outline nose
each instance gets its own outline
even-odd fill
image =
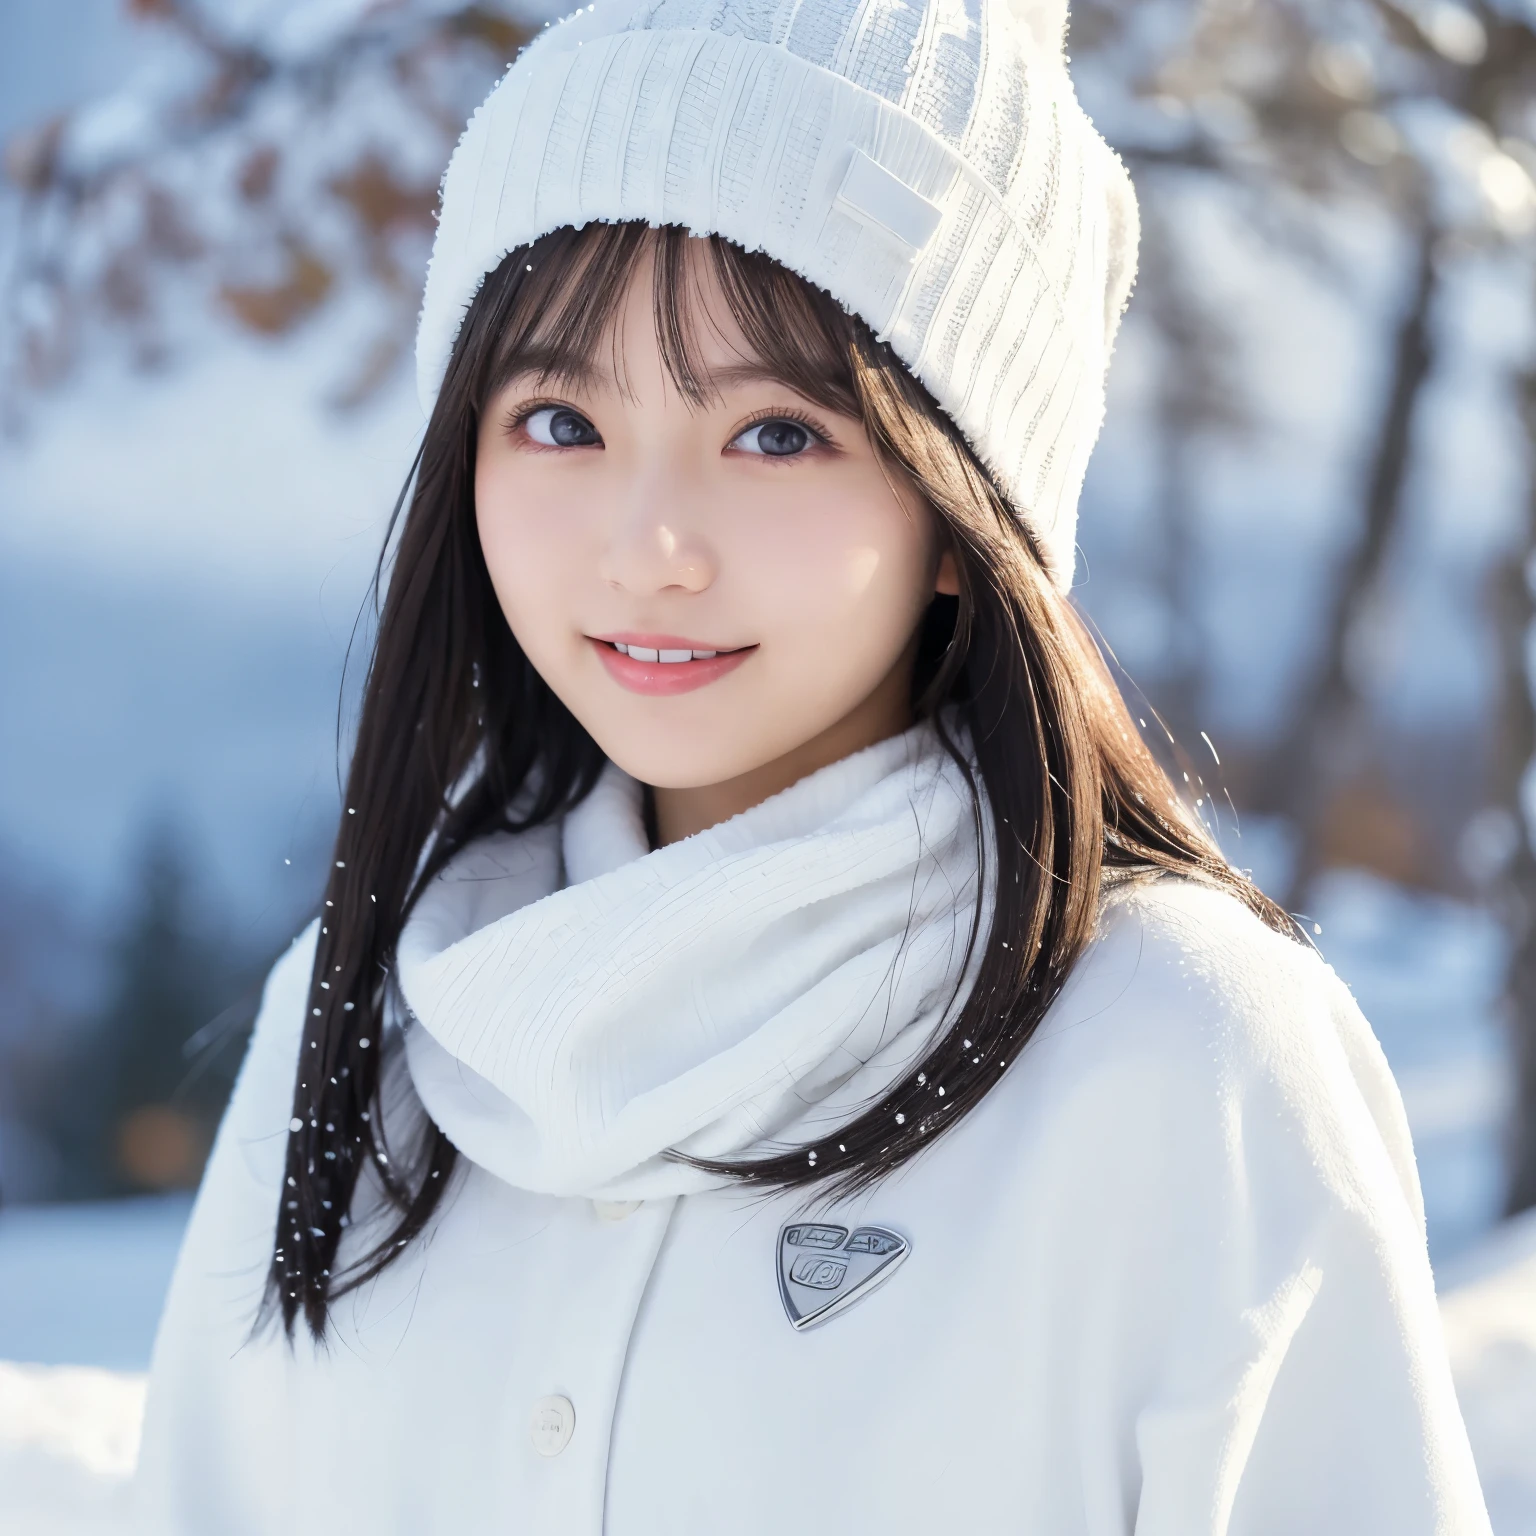
[[[632,478],[612,520],[600,567],[601,577],[611,586],[640,595],[670,589],[686,593],[703,592],[717,575],[717,556],[690,508],[690,498],[675,475],[651,474]]]

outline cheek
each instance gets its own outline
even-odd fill
[[[522,646],[536,652],[546,610],[554,606],[565,572],[578,557],[575,521],[554,515],[553,499],[536,474],[517,473],[495,459],[477,466],[475,482],[476,522],[485,563],[505,616]]]
[[[882,479],[871,485],[860,481],[849,487],[819,486],[783,498],[775,514],[757,524],[746,566],[760,599],[771,604],[768,615],[792,620],[797,632],[825,637],[835,631],[843,644],[902,645],[931,594],[931,515],[925,507],[909,510],[896,501]]]

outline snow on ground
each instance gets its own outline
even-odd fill
[[[1536,1211],[1497,1229],[1481,1246],[1442,1273],[1442,1315],[1459,1393],[1496,1536],[1536,1536]]]
[[[0,1363],[0,1524],[10,1536],[108,1536],[128,1530],[126,1494],[137,1451],[144,1398],[144,1375],[70,1366],[40,1366]]]
[[[189,1197],[182,1195],[94,1204],[0,1209],[0,1528],[9,1536],[107,1536],[127,1530],[125,1492],[137,1452],[147,1370],[154,1331],[190,1206]]]

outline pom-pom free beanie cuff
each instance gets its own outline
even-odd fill
[[[1130,178],[1077,103],[1063,56],[1066,0],[597,0],[526,47],[471,120],[449,164],[416,345],[419,395],[431,410],[468,304],[505,255],[562,226],[630,221],[679,226],[766,253],[861,317],[936,398],[1007,493],[1061,588],[1071,585],[1078,495],[1102,420],[1107,362],[1135,272],[1138,220]]]

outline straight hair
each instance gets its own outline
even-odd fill
[[[531,366],[547,380],[581,368],[617,339],[617,311],[649,257],[654,323],[663,360],[681,396],[697,404],[710,395],[697,344],[700,252],[754,357],[773,376],[822,407],[860,420],[889,471],[907,476],[931,505],[961,575],[958,598],[935,597],[922,623],[911,701],[915,718],[930,720],[969,784],[983,879],[994,893],[990,924],[973,919],[965,960],[981,947],[972,985],[922,1060],[882,1096],[825,1139],[748,1158],[690,1161],[738,1183],[771,1190],[812,1187],[831,1199],[872,1184],[934,1143],[978,1105],[1027,1045],[1095,931],[1105,870],[1185,876],[1228,891],[1274,930],[1295,933],[1290,918],[1229,864],[1143,741],[1083,620],[1050,578],[1018,510],[928,393],[862,320],[765,255],[676,228],[599,224],[558,230],[506,256],[470,304],[376,574],[384,593],[322,912],[287,1146],[286,1177],[259,1323],[276,1316],[291,1339],[300,1316],[320,1341],[332,1302],[374,1278],[424,1232],[448,1187],[458,1154],[441,1130],[420,1116],[404,1148],[388,1146],[383,1109],[387,1021],[401,1016],[393,962],[401,930],[424,887],[465,844],[494,831],[517,832],[558,817],[592,790],[605,757],[527,659],[502,614],[480,548],[473,497],[480,420],[503,385]],[[357,1256],[337,1262],[366,1171],[379,1227],[348,1242]],[[968,751],[945,722],[963,722]]]

